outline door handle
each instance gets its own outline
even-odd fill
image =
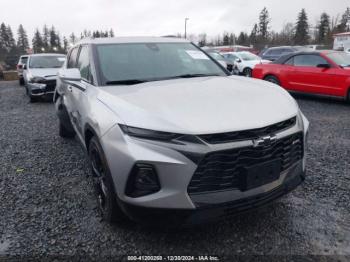
[[[68,91],[72,92],[73,90],[72,86],[68,85],[70,86],[67,87]]]

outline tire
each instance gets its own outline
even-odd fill
[[[350,104],[350,89],[349,87],[347,98],[347,103]]]
[[[243,75],[247,77],[252,77],[252,69],[250,68],[245,68],[243,71]]]
[[[75,132],[73,132],[69,130],[62,124],[60,120],[59,121],[59,136],[63,138],[74,138],[75,136]]]
[[[280,82],[278,78],[272,75],[268,75],[270,76],[266,76],[264,79],[264,80],[275,84],[281,86]]]
[[[119,223],[126,220],[126,216],[125,215],[119,206],[117,200],[117,195],[114,186],[113,180],[105,157],[101,146],[99,142],[96,137],[92,137],[89,143],[88,152],[91,165],[92,172],[94,177],[94,185],[98,200],[101,213],[104,220],[110,223]]]
[[[25,83],[23,78],[19,78],[19,84],[20,86],[24,86]]]

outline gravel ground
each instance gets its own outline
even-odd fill
[[[58,136],[56,118],[53,105],[47,102],[30,104],[22,86],[18,86],[16,82],[0,82],[0,220],[0,257],[29,256],[55,256],[69,259],[74,255],[92,259],[115,257],[126,259],[126,255],[216,255],[222,258],[232,255],[266,255],[277,256],[296,255],[295,259],[349,261],[350,249],[350,106],[342,102],[301,97],[297,98],[301,108],[311,123],[308,154],[308,177],[304,184],[287,196],[275,202],[266,208],[238,216],[230,221],[204,227],[190,229],[172,230],[151,229],[130,223],[120,226],[107,224],[101,220],[90,177],[88,165],[85,154],[76,140],[64,140]]]

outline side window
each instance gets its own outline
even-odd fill
[[[296,66],[313,67],[317,67],[317,65],[322,64],[328,64],[328,62],[323,58],[317,55],[299,55],[294,57],[294,65]]]
[[[282,53],[282,49],[273,49],[269,51],[268,54],[269,55],[281,55]]]
[[[90,82],[91,78],[90,77],[90,69],[89,54],[89,50],[87,45],[83,46],[82,46],[80,51],[79,56],[77,63],[77,67],[80,71],[82,78]]]
[[[291,57],[291,58],[287,60],[284,64],[286,65],[290,65],[293,66],[294,64],[294,57]]]
[[[67,63],[67,68],[75,68],[76,66],[77,55],[78,53],[79,48],[77,47],[75,48],[71,51],[71,52],[69,56],[69,59]]]

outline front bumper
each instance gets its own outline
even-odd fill
[[[56,86],[56,82],[50,81],[49,83],[49,81],[46,83],[27,83],[27,88],[29,89],[30,93],[30,95],[34,97],[47,96],[53,96]]]
[[[225,205],[228,203],[233,203],[265,194],[274,190],[285,186],[292,177],[296,179],[300,184],[305,172],[305,155],[300,159],[281,173],[279,179],[272,182],[247,191],[242,191],[238,189],[228,189],[207,193],[194,194],[187,192],[200,160],[206,155],[215,152],[220,152],[228,150],[253,147],[253,140],[243,141],[221,144],[193,143],[190,141],[184,145],[172,144],[129,137],[123,133],[118,125],[112,128],[100,139],[113,179],[119,200],[127,206],[137,207],[158,210],[187,210],[188,212],[208,207]],[[146,163],[152,165],[157,173],[161,187],[160,191],[146,196],[134,198],[128,197],[125,193],[126,185],[131,171],[136,163]],[[281,140],[297,133],[303,133],[303,138],[302,143],[305,145],[308,123],[305,117],[298,117],[297,123],[292,127],[276,134],[277,139]],[[294,168],[297,163],[298,168]]]
[[[301,161],[287,171],[284,180],[282,184],[276,187],[271,186],[270,190],[244,198],[219,204],[208,204],[198,207],[194,210],[182,209],[170,209],[166,208],[162,209],[156,208],[147,208],[138,206],[123,202],[120,203],[123,210],[130,219],[139,223],[154,226],[168,226],[172,227],[181,226],[190,226],[204,224],[214,222],[220,220],[227,219],[235,215],[270,204],[275,200],[290,192],[303,182],[305,178],[305,172]],[[210,200],[212,196],[207,195],[206,197]],[[228,200],[230,192],[226,192]]]

